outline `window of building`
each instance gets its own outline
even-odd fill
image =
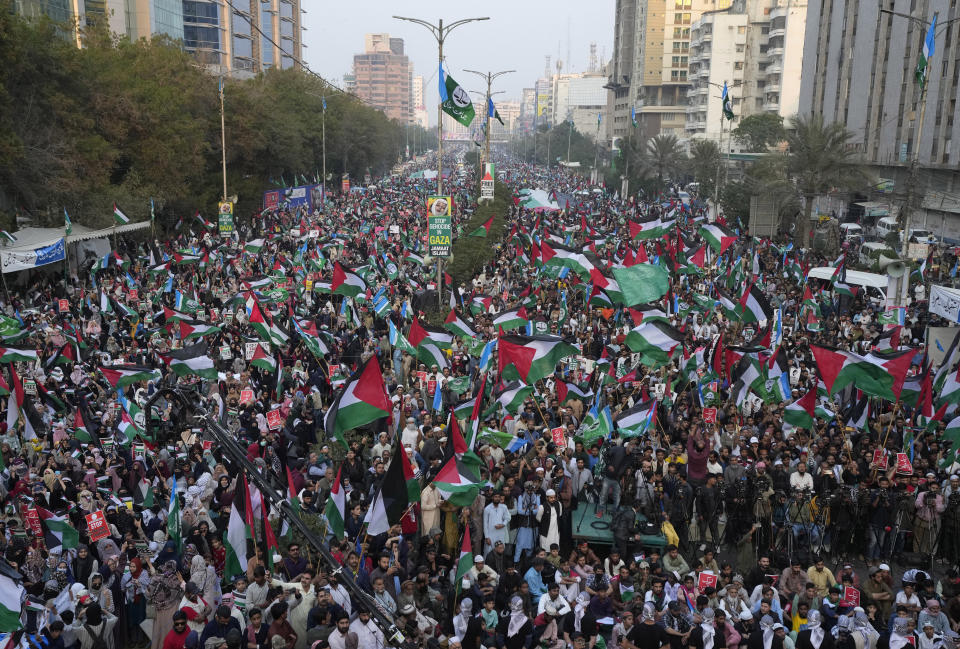
[[[734,69],[738,71],[744,70],[743,69],[745,64],[741,61],[737,61],[734,65]]]
[[[250,38],[242,37],[236,34],[235,33],[233,41],[233,53],[235,57],[253,58],[252,41]]]
[[[674,14],[674,23],[678,24],[682,24],[683,22],[683,14],[681,13],[678,13]]]
[[[745,26],[741,25],[742,26],[738,26],[737,31],[738,34],[745,34],[746,28]]]
[[[183,5],[184,23],[219,25],[219,17],[218,6],[213,3],[190,0],[184,0]]]
[[[736,53],[743,53],[745,50],[745,45],[743,44],[736,44],[735,49]]]
[[[251,28],[250,23],[247,17],[235,11],[232,16],[232,21],[233,33],[236,35],[247,36],[251,36]]]

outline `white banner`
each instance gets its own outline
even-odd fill
[[[33,268],[65,260],[65,247],[64,238],[60,239],[49,245],[31,250],[27,249],[0,250],[0,260],[2,260],[2,270],[4,274]]]

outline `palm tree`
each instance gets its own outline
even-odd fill
[[[685,158],[677,137],[671,134],[658,134],[647,141],[642,153],[642,165],[651,175],[655,175],[657,179],[656,189],[658,192],[662,191],[664,177],[669,175],[678,170]]]
[[[692,141],[690,148],[690,169],[695,179],[699,184],[699,196],[712,196],[716,185],[721,156],[719,145],[714,140],[698,139]]]
[[[843,125],[837,122],[825,124],[821,115],[797,116],[791,119],[787,136],[786,173],[794,182],[798,193],[804,198],[805,204],[802,219],[796,225],[794,236],[801,248],[809,245],[809,230],[814,198],[832,190],[848,190],[870,184],[868,172],[861,165],[850,145],[853,134]]]

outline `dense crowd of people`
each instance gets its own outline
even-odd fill
[[[894,314],[843,278],[846,261],[751,236],[738,224],[707,225],[706,209],[662,196],[622,199],[573,174],[499,160],[499,189],[513,199],[481,272],[438,291],[423,216],[430,183],[411,174],[418,166],[317,206],[268,209],[223,235],[196,223],[165,240],[122,240],[110,254],[71,276],[41,272],[3,299],[3,390],[7,397],[0,449],[3,464],[0,579],[21,590],[21,609],[0,624],[20,646],[56,649],[271,649],[374,648],[397,642],[383,620],[392,621],[408,646],[460,648],[798,649],[952,648],[960,623],[960,480],[951,424],[959,394],[957,341],[934,362],[923,344],[926,326],[939,323],[919,303]],[[236,446],[324,539],[332,563],[283,520],[285,515],[164,389],[190,390],[232,434]],[[355,379],[372,362],[383,381],[369,401],[384,398],[387,410],[355,427],[338,428]],[[471,173],[451,157],[444,193],[452,196],[455,235],[485,236],[465,229],[478,208]],[[663,270],[668,288],[647,304],[632,304],[612,271],[642,265]],[[894,387],[839,379],[826,354],[894,363]],[[530,385],[516,382],[506,340],[537,358],[544,344],[570,349]],[[402,467],[413,496],[377,520],[391,468]],[[807,277],[814,266],[834,266],[832,281]],[[542,189],[551,203],[531,205],[528,189]],[[232,523],[242,519],[238,554]]]

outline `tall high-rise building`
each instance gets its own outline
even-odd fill
[[[184,36],[183,0],[105,0],[105,13],[111,33],[129,36],[130,40],[148,39],[157,34],[165,34],[176,40],[182,40]]]
[[[920,88],[914,73],[927,29],[919,20],[929,20],[938,13],[942,22],[956,15],[955,0],[894,0],[880,4],[865,1],[811,0],[807,24],[799,109],[800,114],[821,115],[826,123],[839,122],[853,133],[852,144],[867,162],[890,169],[878,171],[896,177],[896,167],[906,167],[918,152],[921,165],[942,181],[939,188],[954,190],[960,183],[956,169],[960,161],[960,42],[957,36],[957,24],[938,28],[935,53],[929,65],[921,141],[917,141],[921,113],[918,103]],[[916,21],[897,13],[917,17]]]
[[[686,135],[716,139],[720,137],[722,106],[722,87],[726,82],[735,118],[732,124],[724,122],[724,130],[735,126],[740,118],[762,112],[777,114],[786,120],[797,113],[798,108],[807,4],[806,0],[734,0],[726,10],[706,12],[692,25],[689,61]]]
[[[424,80],[422,75],[415,75],[412,80],[412,84],[411,88],[413,117],[412,122],[424,128],[429,127],[429,114],[426,108],[424,93]]]
[[[242,76],[254,75],[270,68],[292,68],[302,59],[301,0],[233,0],[234,9],[219,0],[183,0],[184,46],[214,73]]]
[[[617,0],[615,17],[614,54],[608,82],[611,123],[610,135],[614,138],[626,136],[631,128],[631,106],[636,109],[640,134],[645,139],[660,133],[683,135],[686,121],[690,39],[692,25],[704,12],[728,7],[731,0]]]
[[[397,120],[403,123],[408,123],[413,119],[412,96],[412,77],[409,59],[404,53],[404,44],[401,38],[392,38],[387,34],[365,34],[365,52],[354,56],[353,71],[355,79],[355,93],[366,102],[384,112],[388,118]]]
[[[573,121],[576,130],[591,138],[597,137],[598,114],[605,114],[607,109],[607,77],[602,74],[577,73],[575,74],[558,74],[553,77],[552,109],[551,124],[556,127],[569,120]],[[605,119],[600,122],[600,138],[604,139],[606,131]]]

